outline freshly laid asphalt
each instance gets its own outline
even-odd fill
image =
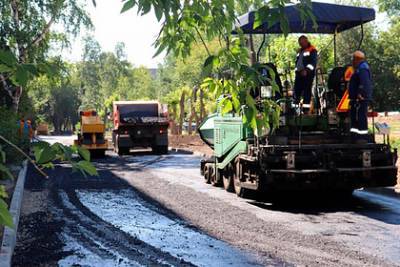
[[[274,203],[259,199],[242,199],[221,189],[205,184],[199,173],[200,157],[188,154],[176,153],[160,156],[141,152],[121,157],[109,152],[105,159],[94,160],[100,177],[84,177],[71,171],[67,166],[59,166],[50,172],[50,179],[45,181],[30,168],[28,172],[16,249],[13,259],[13,266],[255,266],[259,265],[288,266],[292,265],[327,266],[400,266],[400,200],[364,191],[356,191],[350,199],[300,199],[287,196],[288,200],[283,203]]]

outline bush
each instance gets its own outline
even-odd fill
[[[21,138],[19,135],[19,120],[18,115],[14,112],[3,107],[0,107],[0,135],[1,135],[25,151],[29,151],[30,144],[29,140],[26,136]],[[4,151],[7,155],[7,164],[19,164],[23,160],[23,156],[19,154],[16,150],[7,144],[0,141]]]

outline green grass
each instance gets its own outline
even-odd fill
[[[392,138],[390,142],[391,143],[391,147],[400,150],[400,138]]]

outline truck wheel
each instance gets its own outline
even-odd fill
[[[121,156],[129,153],[129,148],[125,148],[117,147],[116,151],[119,156]]]
[[[249,194],[249,190],[241,187],[240,182],[240,162],[237,158],[235,161],[235,168],[233,174],[233,184],[234,190],[237,196],[244,198]]]
[[[218,171],[219,173],[219,177],[223,176],[222,175],[222,170],[218,169],[215,169],[213,164],[213,172],[210,178],[211,178],[211,184],[215,187],[220,187],[222,185],[221,180],[222,179],[217,180],[217,176],[216,172]]]
[[[100,150],[99,153],[99,157],[104,158],[106,153],[106,150]]]
[[[168,146],[158,146],[154,148],[153,147],[153,151],[158,154],[168,154]]]
[[[212,166],[209,164],[205,164],[204,167],[204,178],[206,183],[209,184],[211,183],[211,177],[213,170],[212,171]]]
[[[105,150],[92,150],[90,151],[91,153],[91,157],[94,158],[101,158],[105,157]]]
[[[223,182],[223,186],[226,191],[230,192],[234,192],[233,177],[233,166],[231,163],[227,165],[223,172],[222,178]]]

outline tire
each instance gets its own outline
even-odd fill
[[[125,148],[117,147],[116,152],[119,156],[121,156],[125,155],[129,153],[129,148]]]
[[[240,176],[239,178],[240,172],[240,162],[237,158],[235,161],[235,167],[233,173],[233,187],[235,192],[238,197],[245,198],[249,195],[250,191],[250,190],[243,188],[240,185]]]
[[[160,146],[159,149],[161,154],[168,154],[168,146]]]
[[[234,192],[233,175],[234,170],[233,169],[233,165],[230,163],[229,163],[224,170],[222,176],[223,185],[224,189],[228,192]]]
[[[209,164],[205,164],[204,167],[204,177],[205,183],[210,184],[211,182],[212,169],[211,169]]]
[[[92,150],[90,151],[91,153],[91,157],[94,158],[104,158],[105,156],[105,152],[107,151],[103,150]]]
[[[152,147],[152,149],[153,153],[162,155],[163,154],[168,154],[168,146],[156,146]]]
[[[210,178],[211,180],[211,182],[212,186],[217,187],[223,186],[222,185],[221,179],[219,180],[217,180],[217,176],[216,174],[217,170],[219,173],[219,177],[221,177],[221,175],[223,172],[219,169],[215,169],[214,166],[215,166],[213,163],[213,172]]]

